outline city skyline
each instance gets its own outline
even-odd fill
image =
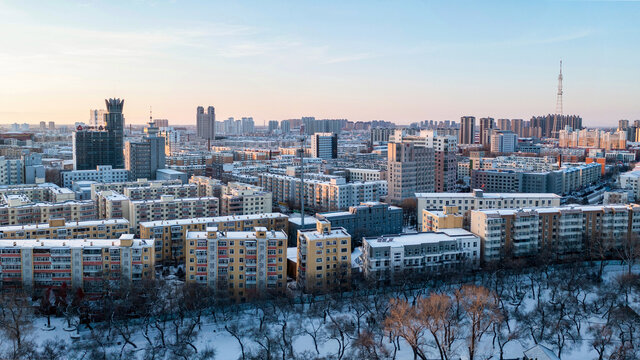
[[[0,31],[16,35],[0,39],[0,75],[5,81],[0,93],[0,120],[1,124],[47,121],[69,124],[88,121],[86,110],[103,108],[97,99],[116,97],[128,99],[125,115],[129,124],[145,124],[151,105],[156,118],[167,118],[172,125],[195,125],[194,109],[201,104],[215,105],[219,118],[253,116],[257,126],[275,120],[313,116],[320,118],[346,118],[352,121],[386,120],[402,125],[424,120],[458,120],[463,116],[526,119],[555,112],[559,60],[563,60],[564,92],[564,113],[581,115],[585,125],[615,127],[618,119],[640,119],[640,106],[634,97],[640,92],[640,71],[633,62],[638,50],[631,46],[640,31],[633,23],[640,13],[639,2],[579,1],[555,1],[526,4],[457,2],[453,3],[405,2],[403,7],[382,3],[351,2],[346,4],[278,3],[218,3],[147,1],[133,3],[88,1],[51,4],[37,1],[24,4],[0,3]]]

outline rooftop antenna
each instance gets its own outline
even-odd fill
[[[563,115],[563,102],[562,98],[563,94],[562,81],[563,81],[562,70],[562,60],[560,60],[560,70],[558,78],[558,86],[557,99],[556,110],[556,114]]]

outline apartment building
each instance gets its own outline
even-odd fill
[[[350,207],[348,211],[317,213],[316,217],[330,222],[333,228],[341,227],[352,236],[352,246],[359,246],[363,237],[377,236],[388,234],[397,234],[402,232],[403,226],[403,213],[401,208],[384,203],[378,202],[368,202],[356,206]]]
[[[97,208],[97,214],[99,219],[125,218],[129,219],[129,205],[130,199],[118,192],[110,190],[104,190],[95,192],[95,201]]]
[[[75,200],[75,193],[69,189],[65,188],[61,188],[54,184],[50,183],[41,183],[43,184],[29,185],[6,185],[0,186],[0,202],[6,203],[6,200],[3,200],[4,195],[24,195],[32,201],[35,202],[50,202],[55,203],[73,200]]]
[[[165,262],[172,261],[176,262],[184,260],[184,253],[186,234],[190,231],[205,231],[207,227],[215,227],[220,231],[251,231],[257,227],[265,227],[267,230],[282,231],[288,232],[288,216],[280,213],[264,213],[266,214],[245,215],[210,217],[142,222],[139,225],[140,238],[151,238],[156,239],[156,249],[155,253],[157,262]]]
[[[124,194],[124,188],[130,188],[149,187],[156,186],[160,187],[174,185],[178,185],[182,184],[182,181],[177,179],[169,180],[156,180],[152,181],[144,179],[139,179],[135,181],[123,182],[99,183],[91,185],[91,196],[92,200],[96,200],[96,193],[103,191],[114,191],[121,194]]]
[[[561,256],[580,254],[590,250],[594,242],[606,241],[611,250],[621,245],[624,239],[640,234],[640,205],[593,205],[591,206],[578,206],[512,209],[478,210],[471,213],[471,231],[482,239],[482,257],[485,262],[500,261],[504,259],[533,256],[544,250],[555,256]]]
[[[5,204],[0,205],[0,226],[42,223],[46,223],[53,218],[63,218],[68,221],[82,221],[93,220],[97,218],[96,204],[92,201],[67,201],[58,203],[42,202],[32,202],[26,195],[5,195]]]
[[[157,182],[151,182],[150,186],[140,187],[127,187],[123,188],[123,195],[132,200],[145,200],[158,199],[163,195],[171,195],[180,198],[189,198],[198,197],[198,186],[195,184],[179,184],[163,185]]]
[[[351,235],[342,228],[333,228],[328,220],[317,220],[316,229],[306,229],[298,230],[297,255],[297,284],[306,293],[324,292],[334,288],[343,288],[349,286],[351,273]]]
[[[220,180],[211,178],[206,176],[192,176],[189,180],[189,184],[195,184],[198,188],[198,197],[209,197],[214,196],[219,198],[221,194],[222,186],[224,185]]]
[[[634,170],[623,173],[619,175],[619,179],[620,187],[623,189],[630,190],[633,194],[635,200],[640,199],[640,170]]]
[[[206,285],[228,295],[237,301],[242,302],[271,293],[283,293],[286,287],[287,278],[286,274],[287,268],[286,260],[287,238],[285,232],[270,230],[264,227],[257,227],[252,231],[221,231],[214,227],[207,227],[206,232],[191,231],[187,233],[186,240],[186,283],[197,283]]]
[[[473,170],[471,175],[471,186],[475,188],[481,188],[485,191],[490,192],[544,192],[560,194],[568,194],[595,183],[600,180],[601,172],[601,165],[596,163],[588,164],[568,164],[558,170],[542,172],[529,172],[520,170],[498,169],[491,169]]]
[[[330,211],[347,209],[351,206],[356,206],[363,202],[380,201],[387,193],[387,182],[383,180],[377,181],[347,183],[343,177],[334,177],[327,180],[305,179],[304,190],[305,207],[319,211]],[[273,201],[285,204],[299,205],[301,180],[297,177],[266,173],[259,175],[259,186],[272,193]]]
[[[352,168],[348,168],[344,170],[346,170],[347,174],[347,180],[351,182],[361,182],[370,181],[385,180],[385,175],[383,170],[372,169]]]
[[[426,146],[425,142],[419,143],[420,142],[407,141],[403,138],[401,142],[392,142],[388,143],[388,155],[387,159],[388,169],[388,194],[386,201],[393,203],[401,203],[403,200],[414,197],[416,192],[428,192],[435,191],[434,177],[435,173],[434,162],[435,157],[433,148]]]
[[[177,198],[171,195],[163,195],[160,199],[150,200],[133,200],[129,201],[129,211],[122,215],[129,220],[132,228],[138,233],[138,224],[142,222],[162,220],[183,219],[189,219],[203,217],[211,217],[219,215],[219,200],[215,197],[187,198]]]
[[[231,182],[222,187],[220,198],[220,211],[221,215],[243,215],[267,213],[273,211],[272,200],[272,194],[260,187],[248,184],[236,182]]]
[[[22,287],[35,290],[43,290],[52,287],[61,287],[64,283],[71,288],[81,288],[87,293],[99,293],[103,288],[104,280],[126,278],[134,281],[154,277],[154,249],[153,240],[135,239],[130,233],[115,239],[48,239],[0,240],[0,272],[1,286],[5,288],[14,287]]]
[[[419,228],[422,228],[422,210],[426,209],[431,210],[442,211],[445,206],[457,206],[460,212],[464,215],[467,221],[469,217],[470,210],[489,209],[518,208],[527,207],[556,207],[560,205],[561,196],[548,193],[484,193],[484,191],[476,189],[469,193],[420,193],[416,194],[417,199],[418,221]]]
[[[113,239],[118,238],[122,235],[130,232],[128,219],[117,219],[65,222],[65,219],[58,219],[50,218],[48,223],[20,225],[0,226],[0,239],[76,239],[80,238],[101,239]]]
[[[421,232],[436,232],[443,229],[462,228],[463,226],[463,220],[464,216],[460,213],[457,206],[444,206],[442,211],[430,210],[426,209],[422,210],[422,223]]]
[[[407,273],[434,274],[446,273],[462,268],[478,268],[480,260],[480,238],[473,234],[462,229],[444,229],[437,232],[427,232],[412,234],[391,235],[379,237],[364,238],[362,250],[363,271],[365,276],[370,279],[387,282],[396,280],[400,277],[407,276]]]
[[[128,182],[131,173],[126,169],[115,169],[110,165],[99,165],[93,170],[74,170],[61,172],[62,184],[65,188],[71,188],[74,182],[83,181],[93,181],[101,183]]]

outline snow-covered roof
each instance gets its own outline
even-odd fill
[[[141,226],[148,227],[162,226],[183,225],[193,224],[212,223],[216,223],[238,221],[243,221],[259,219],[264,219],[285,218],[288,216],[281,213],[261,213],[263,214],[239,215],[235,215],[215,217],[203,217],[188,219],[162,220],[143,222],[140,223]]]
[[[129,225],[129,221],[125,219],[106,219],[104,220],[76,221],[65,222],[65,225],[59,226],[52,226],[48,223],[36,224],[20,225],[16,225],[0,226],[0,232],[5,232],[21,230],[43,229],[54,228],[90,226],[105,225],[114,225],[118,224]]]
[[[378,237],[365,237],[365,241],[372,247],[389,247],[413,245],[418,245],[428,243],[436,243],[444,241],[451,241],[461,237],[477,237],[473,234],[463,229],[444,229],[437,232],[425,232],[410,234],[387,235]]]
[[[538,344],[533,347],[523,352],[527,359],[534,360],[561,360],[553,351],[546,347],[540,344]]]
[[[6,239],[0,240],[0,248],[34,248],[38,247],[59,248],[95,248],[116,247],[121,246],[122,240],[131,240],[134,247],[145,246],[153,246],[155,240],[145,239],[133,239],[130,237],[122,235],[119,239],[35,239],[22,239],[18,240]]]

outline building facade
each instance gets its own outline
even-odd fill
[[[446,229],[436,232],[426,232],[414,234],[405,234],[376,237],[364,238],[362,250],[362,266],[364,275],[369,279],[384,282],[394,282],[411,273],[427,274],[439,274],[467,268],[472,269],[478,267],[480,262],[480,239],[473,234],[462,229]]]
[[[622,245],[625,239],[640,234],[640,205],[594,205],[590,206],[577,206],[489,210],[471,211],[471,231],[482,239],[482,257],[484,262],[493,262],[513,258],[534,256],[545,250],[549,256],[558,257],[587,254],[591,251],[606,251],[613,252]],[[602,246],[602,249],[594,249],[594,245]]]
[[[203,106],[198,106],[197,109],[196,123],[197,129],[197,137],[207,140],[215,140],[215,110],[213,106],[208,106],[206,114]]]
[[[240,302],[274,293],[283,293],[286,287],[287,279],[286,247],[287,239],[286,234],[282,231],[271,231],[263,227],[258,227],[251,231],[220,231],[214,227],[208,227],[206,232],[188,232],[187,237],[186,282],[204,284]]]
[[[110,165],[101,165],[91,170],[74,170],[61,172],[62,184],[65,188],[71,188],[74,182],[85,181],[93,181],[101,183],[121,182],[125,182],[129,181],[130,173],[128,169],[115,169]]]
[[[308,229],[298,230],[297,257],[297,285],[306,293],[326,292],[332,289],[349,287],[351,272],[351,236],[342,228],[332,228],[330,222],[325,220],[318,220],[316,229]]]
[[[317,219],[326,220],[331,223],[332,228],[342,228],[352,236],[352,245],[355,247],[360,245],[363,237],[367,237],[401,233],[403,228],[403,213],[401,208],[384,203],[378,202],[369,202],[356,206],[350,207],[348,211],[321,213],[316,214]]]
[[[406,199],[413,198],[417,192],[431,192],[435,190],[434,177],[434,149],[418,142],[403,141],[401,142],[390,142],[388,145],[387,171],[388,183],[388,193],[386,201],[393,203],[400,203]]]
[[[86,239],[64,240],[58,239],[0,240],[0,270],[1,286],[5,288],[20,287],[36,291],[43,291],[52,287],[57,288],[65,285],[71,288],[82,288],[85,293],[98,293],[104,290],[104,281],[109,279],[114,280],[126,278],[135,281],[154,277],[154,252],[153,240],[133,239],[133,235],[127,234],[115,239]]]
[[[114,219],[87,221],[65,222],[65,219],[55,219],[51,218],[48,223],[22,225],[0,226],[0,239],[76,239],[80,238],[97,239],[112,239],[119,238],[121,235],[129,233],[130,229],[129,222],[125,219]]]
[[[123,140],[124,134],[124,117],[122,113],[124,100],[118,99],[110,99],[105,100],[107,112],[104,116],[104,120],[105,126],[91,127],[84,128],[79,125],[73,133],[73,144],[74,170],[90,170],[95,169],[99,165],[110,165],[116,169],[120,169],[124,168],[124,159],[123,152],[124,144]]]
[[[313,158],[329,159],[333,159],[337,158],[338,154],[338,138],[337,134],[333,133],[313,133],[311,140],[311,149]]]
[[[265,213],[267,214],[234,216],[209,217],[185,219],[152,221],[148,222],[141,222],[139,226],[141,238],[152,238],[156,239],[156,261],[161,262],[178,261],[184,260],[185,252],[184,253],[186,234],[190,231],[205,231],[207,227],[215,227],[220,231],[252,231],[257,227],[264,227],[270,230],[288,232],[288,216],[280,213]]]
[[[443,229],[462,228],[464,217],[459,211],[457,206],[444,206],[442,211],[428,210],[426,209],[422,210],[422,223],[421,232],[436,232]]]

